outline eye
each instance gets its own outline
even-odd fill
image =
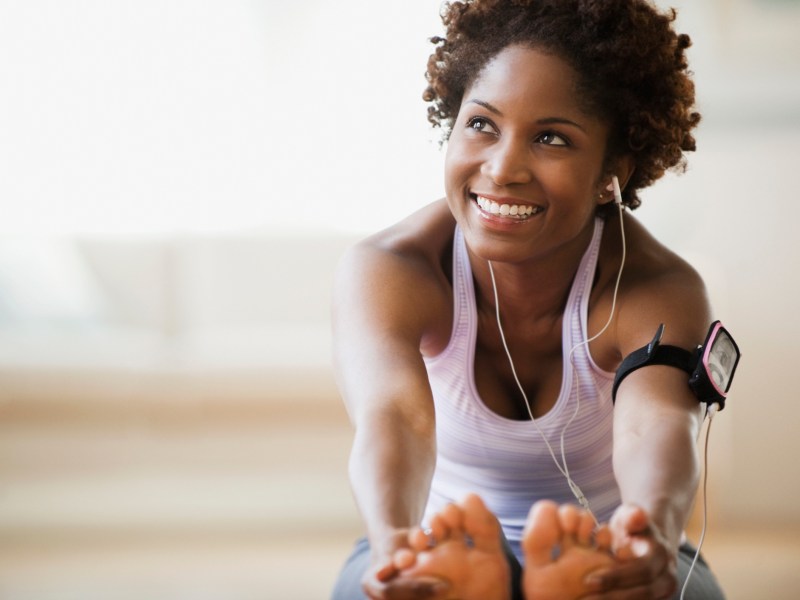
[[[554,132],[544,132],[535,140],[539,143],[547,145],[558,146],[570,146],[568,139]]]
[[[483,117],[474,117],[469,119],[467,123],[468,128],[478,132],[482,132],[486,133],[497,134],[497,130],[493,124],[487,119]]]

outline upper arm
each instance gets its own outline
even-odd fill
[[[400,420],[422,434],[431,434],[434,422],[432,397],[420,348],[433,333],[436,313],[442,308],[441,285],[433,268],[423,257],[389,248],[376,242],[363,242],[345,253],[337,270],[333,297],[334,358],[337,380],[350,416],[357,429],[364,423],[378,421],[399,424]]]
[[[617,340],[619,352],[623,358],[651,341],[660,324],[666,325],[661,343],[672,345],[691,350],[703,342],[711,319],[711,311],[704,283],[698,274],[687,264],[670,253],[657,268],[634,273],[620,304],[619,321],[617,325]],[[634,371],[620,383],[615,408],[615,430],[637,430],[650,423],[660,427],[672,422],[681,427],[687,427],[694,436],[700,423],[700,405],[688,386],[689,374],[673,366],[651,365]]]

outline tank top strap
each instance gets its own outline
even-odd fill
[[[596,267],[598,262],[604,227],[604,221],[598,217],[595,219],[593,236],[582,258],[574,279],[564,312],[565,319],[569,320],[569,330],[563,332],[569,336],[564,342],[565,348],[572,348],[575,344],[579,344],[588,338],[588,306],[595,277]],[[588,349],[585,357],[589,358]]]
[[[473,353],[476,340],[476,333],[477,323],[474,317],[477,311],[473,277],[468,253],[463,233],[456,224],[453,245],[453,294],[454,298],[453,307],[453,324],[450,343],[447,348],[460,347],[465,351],[465,358]]]

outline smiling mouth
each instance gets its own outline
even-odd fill
[[[538,206],[511,204],[499,204],[494,201],[479,195],[472,195],[474,199],[482,211],[491,215],[520,220],[525,220],[536,214],[543,212],[543,208]]]

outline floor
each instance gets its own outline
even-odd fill
[[[260,407],[227,405],[224,410],[198,404],[94,407],[25,406],[0,400],[0,600],[314,600],[327,598],[339,568],[360,528],[346,481],[346,461],[351,430],[338,404],[292,411],[265,411]],[[753,525],[736,528],[712,521],[703,552],[732,600],[763,598],[793,600],[800,596],[800,528],[772,531]]]
[[[121,600],[163,599],[186,600],[254,600],[258,599],[311,600],[327,598],[333,581],[350,544],[350,539],[342,535],[287,539],[268,539],[263,536],[243,537],[220,536],[214,539],[83,540],[80,544],[29,541],[0,544],[0,598],[11,600]],[[745,532],[727,533],[718,531],[707,540],[706,553],[730,600],[761,599],[796,600],[800,587],[800,546],[797,533],[754,534]]]

